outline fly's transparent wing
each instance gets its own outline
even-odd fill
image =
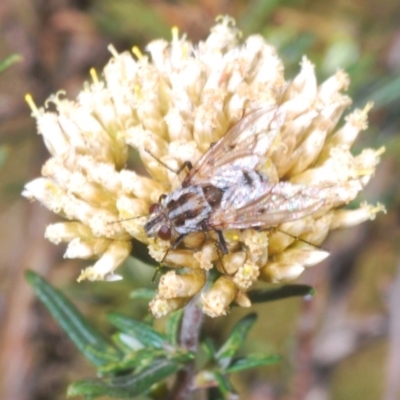
[[[264,164],[268,150],[279,132],[284,122],[284,113],[276,106],[270,106],[258,109],[249,113],[241,119],[216,143],[207,151],[185,178],[183,185],[198,185],[211,184],[219,188],[224,189],[238,183],[243,178],[242,170],[254,170]]]
[[[318,210],[324,203],[325,197],[322,190],[318,188],[295,184],[288,182],[282,182],[271,184],[261,181],[257,182],[252,184],[240,185],[231,188],[225,192],[219,207],[214,210],[209,220],[209,225],[214,229],[244,229],[252,227],[265,227],[274,226],[288,221],[300,219]]]

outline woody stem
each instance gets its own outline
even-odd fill
[[[203,313],[198,304],[198,296],[196,296],[184,309],[180,333],[180,346],[196,354],[198,348],[200,332],[203,320]],[[189,400],[194,387],[195,367],[195,362],[193,361],[185,365],[184,369],[178,372],[174,386],[171,393],[170,399],[179,400]]]

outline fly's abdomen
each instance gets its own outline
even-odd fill
[[[214,187],[210,188],[210,187],[203,188],[196,185],[179,188],[166,197],[165,206],[168,217],[177,233],[182,234],[187,234],[193,232],[198,232],[204,230],[204,221],[208,220],[213,210],[213,207],[220,202],[222,195],[220,190]]]

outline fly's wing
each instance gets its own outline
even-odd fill
[[[287,182],[281,182],[272,184],[261,181],[257,182],[252,184],[245,184],[234,186],[224,193],[220,206],[214,209],[208,221],[210,228],[219,230],[230,229],[244,229],[254,227],[265,227],[274,226],[289,221],[299,219],[311,214],[319,209],[324,203],[325,196],[322,189],[295,184]]]
[[[247,114],[241,119],[216,143],[207,151],[185,178],[183,185],[198,185],[211,184],[222,189],[233,186],[243,178],[242,169],[253,170],[263,164],[267,153],[276,136],[279,132],[284,122],[284,113],[276,106],[271,106],[258,109]]]

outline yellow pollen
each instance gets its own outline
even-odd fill
[[[225,238],[232,241],[236,241],[239,240],[239,235],[234,231],[225,231],[224,234]]]
[[[371,175],[374,171],[376,169],[372,168],[368,168],[364,169],[361,169],[357,171],[357,176],[362,177],[362,176]]]
[[[53,184],[49,182],[46,182],[45,186],[46,190],[47,190],[52,193],[52,195],[56,196],[58,194],[57,191],[58,193],[57,187]]]
[[[135,93],[138,98],[142,98],[142,94],[141,87],[139,85],[135,85],[134,88]]]
[[[136,46],[135,46],[132,48],[132,52],[137,58],[139,60],[143,58],[143,55],[139,48]]]
[[[246,276],[251,275],[252,270],[252,266],[248,264],[245,264],[243,270],[243,275]]]
[[[172,36],[172,40],[175,41],[179,40],[179,30],[177,26],[173,26],[175,27],[172,27],[171,32]]]
[[[29,93],[25,95],[25,100],[30,108],[32,112],[32,113],[35,118],[39,116],[39,111],[31,95]]]
[[[95,68],[91,68],[90,71],[90,73],[93,83],[99,83],[97,72],[96,72]]]

